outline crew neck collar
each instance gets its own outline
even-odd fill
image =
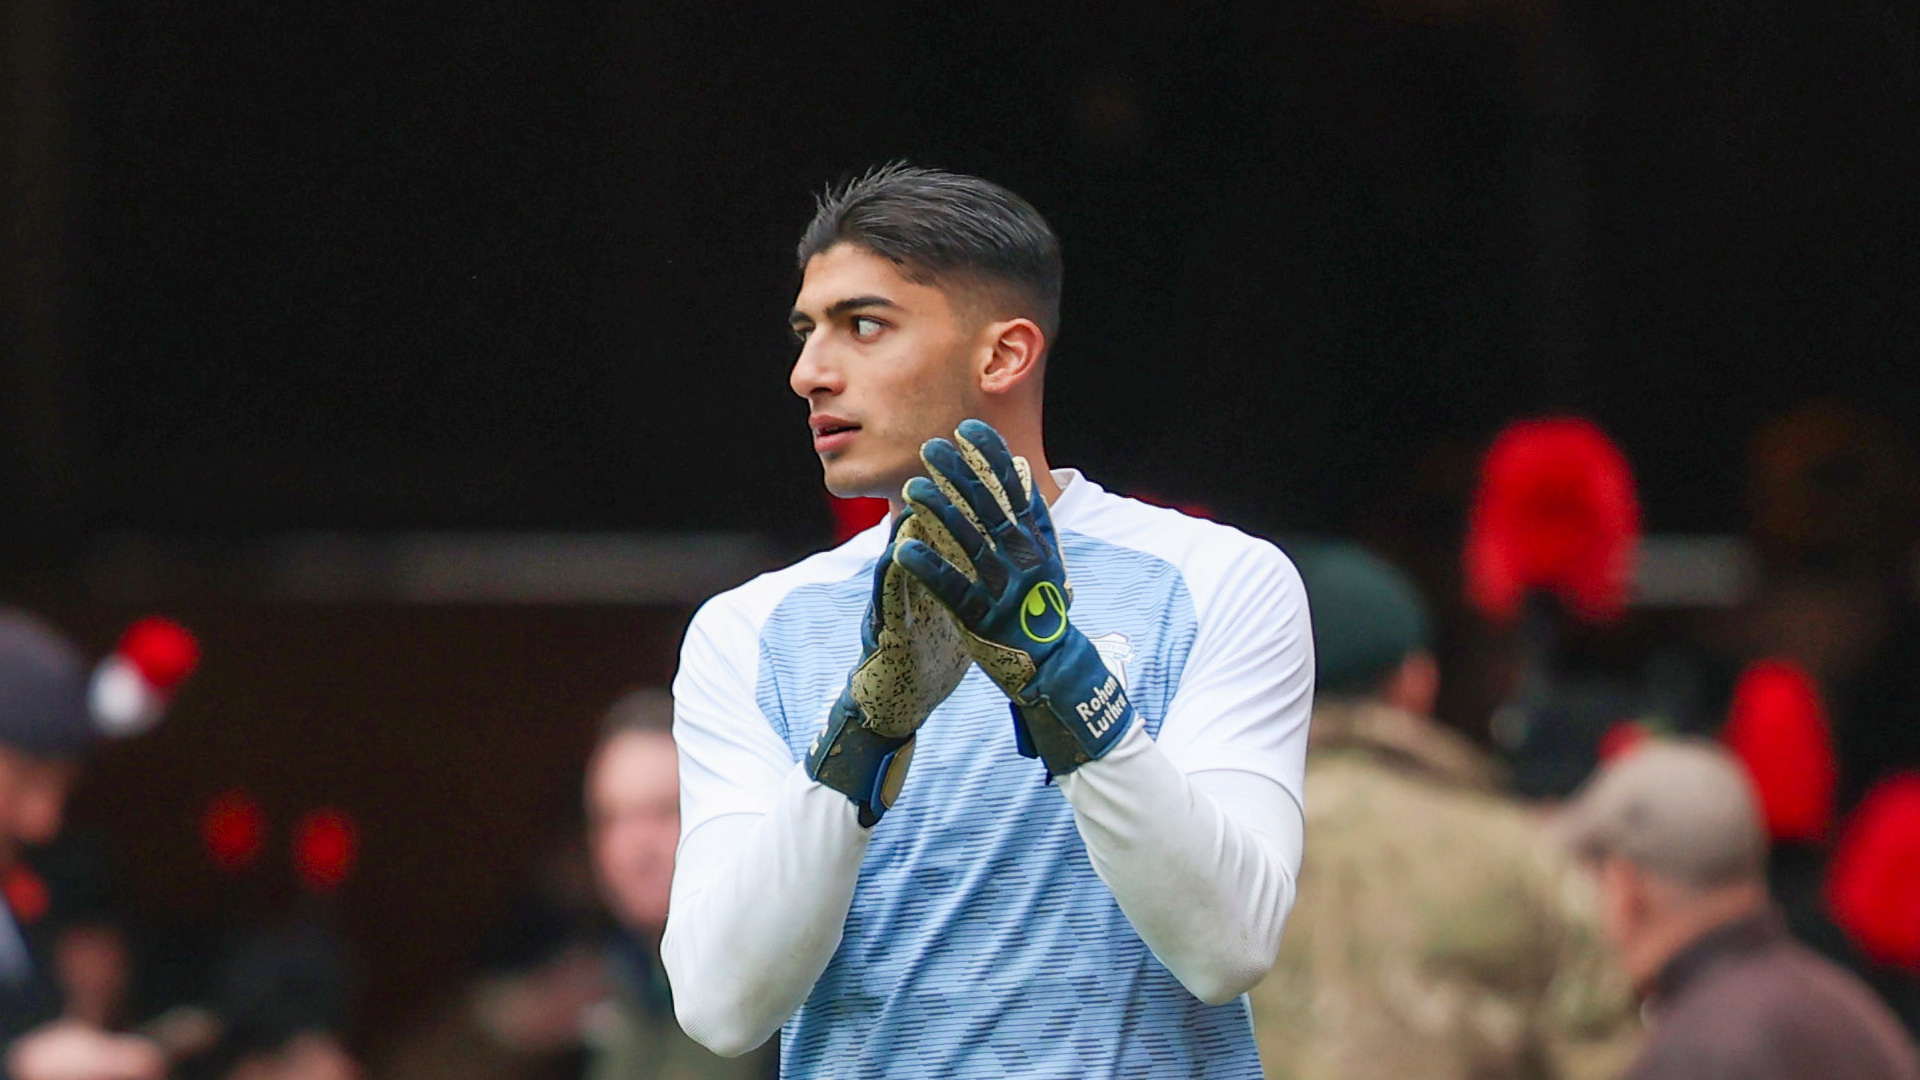
[[[1062,468],[1050,470],[1050,474],[1060,490],[1060,494],[1049,506],[1049,512],[1056,521],[1072,517],[1081,512],[1100,494],[1102,489],[1075,469]]]

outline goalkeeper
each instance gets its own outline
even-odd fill
[[[1033,208],[1001,187],[970,177],[894,165],[824,195],[798,247],[803,279],[790,319],[799,344],[790,384],[809,403],[812,443],[835,494],[892,498],[892,522],[708,601],[689,625],[674,688],[682,783],[682,837],[663,952],[681,1024],[719,1053],[740,1054],[782,1030],[783,1077],[1261,1076],[1244,995],[1272,966],[1301,858],[1301,785],[1314,671],[1308,613],[1298,574],[1277,548],[1235,530],[1114,495],[1070,469],[1049,469],[1041,440],[1042,384],[1057,321],[1062,267],[1056,237]]]

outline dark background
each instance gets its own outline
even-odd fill
[[[1906,420],[1920,396],[1914,358],[1920,22],[1910,5],[1853,0],[1824,5],[1359,3],[1300,5],[746,5],[35,3],[54,20],[54,128],[18,145],[52,147],[53,222],[15,253],[13,298],[48,313],[58,333],[29,359],[57,372],[26,408],[59,412],[58,461],[14,467],[6,505],[67,537],[108,528],[252,532],[292,527],[734,528],[819,539],[825,520],[797,400],[785,389],[792,244],[820,186],[890,157],[979,172],[1028,195],[1065,237],[1069,291],[1049,418],[1054,456],[1109,482],[1295,530],[1351,527],[1441,444],[1475,446],[1511,415],[1551,406],[1595,415],[1635,458],[1655,531],[1737,530],[1742,446],[1759,419],[1814,394],[1839,394]],[[49,289],[25,295],[22,266],[53,255]]]

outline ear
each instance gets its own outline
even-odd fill
[[[1634,926],[1643,925],[1647,921],[1655,906],[1651,891],[1652,885],[1644,871],[1627,859],[1618,855],[1610,855],[1608,862],[1617,884],[1624,913]]]
[[[1388,678],[1379,695],[1389,704],[1414,715],[1431,716],[1437,699],[1440,681],[1440,671],[1435,658],[1428,652],[1421,650],[1409,654]]]
[[[1631,864],[1617,855],[1608,854],[1591,864],[1600,902],[1602,923],[1610,936],[1617,938],[1629,933],[1640,923],[1644,904],[1638,885],[1637,876]]]
[[[1038,380],[1046,345],[1045,334],[1033,320],[1022,317],[991,323],[986,329],[988,351],[980,379],[981,389],[990,394],[1003,394]]]

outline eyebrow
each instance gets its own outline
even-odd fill
[[[883,308],[903,310],[900,305],[885,297],[877,295],[863,295],[840,300],[829,306],[824,313],[824,318],[829,321],[853,311],[874,308]],[[789,325],[813,322],[812,317],[795,308],[789,315]]]

